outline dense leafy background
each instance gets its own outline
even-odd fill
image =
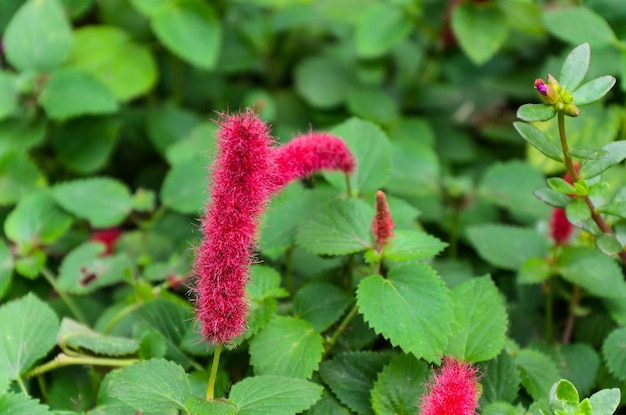
[[[200,414],[386,414],[414,414],[433,364],[446,354],[481,364],[483,414],[518,414],[546,407],[551,385],[567,377],[584,397],[604,388],[626,388],[626,286],[621,263],[597,251],[590,236],[578,231],[566,246],[557,249],[547,234],[552,210],[532,194],[557,206],[568,204],[550,192],[544,177],[563,175],[562,165],[526,145],[512,125],[520,104],[539,102],[532,82],[548,72],[555,74],[572,47],[588,41],[593,51],[587,80],[610,73],[619,83],[606,100],[585,107],[580,117],[566,120],[572,148],[607,148],[616,163],[624,159],[624,98],[626,66],[626,9],[620,0],[559,1],[315,0],[4,0],[0,2],[0,233],[0,407],[15,413],[170,414],[180,410]],[[213,157],[216,112],[254,106],[280,143],[312,128],[330,131],[345,140],[357,158],[358,170],[351,178],[352,197],[345,200],[345,178],[332,172],[289,186],[271,202],[259,241],[260,264],[253,267],[249,293],[251,300],[250,333],[223,356],[215,392],[230,401],[203,401],[213,349],[200,341],[189,300],[193,248],[199,242],[198,219],[207,198],[207,167]],[[367,261],[375,261],[370,228],[376,190],[385,189],[397,229],[395,242],[384,251],[384,275],[372,274]],[[605,212],[624,243],[625,170],[620,164],[602,174],[611,187]],[[547,123],[515,125],[534,137],[556,136],[556,120]],[[355,303],[360,311],[333,344],[328,340]],[[69,361],[37,376],[37,370],[56,356]],[[615,396],[595,395],[591,404],[610,409]],[[555,142],[542,140],[544,153],[560,158]],[[134,358],[143,360],[120,371],[107,368],[128,365]],[[82,366],[71,360],[77,356],[89,358]],[[115,228],[114,237],[99,231]]]

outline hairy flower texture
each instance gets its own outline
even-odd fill
[[[376,195],[376,213],[372,224],[372,228],[376,244],[376,250],[380,253],[389,240],[392,237],[394,224],[391,215],[390,210],[385,195],[382,191],[378,191]]]
[[[204,237],[197,253],[194,265],[198,278],[197,284],[196,315],[202,321],[202,335],[212,343],[227,343],[245,332],[248,305],[245,296],[245,287],[249,277],[249,268],[252,258],[259,219],[270,197],[275,168],[273,151],[270,146],[272,142],[268,127],[249,109],[244,113],[228,115],[221,114],[217,136],[218,154],[212,168],[211,200],[206,209],[201,227]]]
[[[480,395],[480,389],[478,369],[472,365],[468,363],[461,362],[453,358],[444,357],[442,366],[438,373],[435,373],[432,380],[427,386],[427,390],[422,398],[421,405],[421,415],[474,415],[478,406],[478,402]]]
[[[352,173],[355,167],[355,160],[344,141],[337,137],[327,133],[312,132],[298,136],[285,145],[275,149],[275,157],[277,169],[275,182],[276,192],[291,181],[303,178],[323,169],[339,170],[347,174]]]

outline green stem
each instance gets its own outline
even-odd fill
[[[351,187],[350,176],[349,174],[345,174],[346,186],[346,192],[348,197],[351,197],[352,195],[352,191]]]
[[[211,370],[210,375],[206,393],[206,400],[214,400],[214,391],[217,374],[222,346],[222,343],[217,343],[215,348]]]
[[[51,361],[34,368],[25,374],[25,378],[36,376],[61,367],[76,365],[90,365],[97,366],[120,367],[128,366],[140,360],[138,359],[124,359],[102,358],[90,356],[73,357],[61,353]]]
[[[569,313],[566,323],[563,335],[562,342],[563,345],[566,345],[570,343],[573,332],[576,316],[576,309],[579,305],[582,298],[582,291],[579,285],[574,285],[572,295],[570,302]]]
[[[52,287],[59,295],[79,322],[85,325],[89,325],[87,319],[80,309],[74,302],[72,298],[67,295],[62,289],[60,289],[57,283],[56,278],[51,271],[44,267],[41,272],[44,277]]]
[[[340,335],[343,333],[352,320],[358,313],[358,306],[356,303],[346,317],[342,321],[326,344],[324,354],[327,354],[332,348],[335,344]]]
[[[20,389],[25,396],[29,396],[29,394],[23,382],[22,378],[18,376],[16,380],[16,381],[18,384]]]
[[[115,314],[110,320],[107,324],[102,331],[103,334],[108,334],[122,318],[134,311],[142,304],[140,303],[134,303],[125,307]]]

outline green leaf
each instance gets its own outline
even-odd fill
[[[575,91],[582,82],[587,73],[589,68],[591,51],[589,43],[583,43],[574,48],[567,56],[561,68],[559,79],[559,83],[570,92]]]
[[[446,248],[448,244],[435,237],[424,232],[399,230],[394,233],[389,245],[385,246],[383,253],[384,257],[393,261],[420,260],[429,259],[437,255]]]
[[[103,244],[94,242],[87,242],[76,247],[65,256],[60,266],[58,283],[60,288],[67,292],[80,295],[88,294],[94,292],[100,288],[113,285],[123,281],[126,270],[130,268],[131,264],[127,256],[123,254],[111,256],[102,256],[106,249]]]
[[[573,93],[574,97],[574,102],[577,106],[590,104],[599,100],[602,98],[612,89],[616,82],[616,78],[609,75],[596,78],[582,85]]]
[[[612,258],[605,255],[593,248],[583,247],[565,247],[558,259],[558,271],[564,279],[579,285],[592,295],[605,298],[609,298],[626,297],[626,284],[621,269]]]
[[[538,351],[527,349],[523,349],[515,357],[516,362],[520,370],[521,382],[528,393],[536,400],[547,398],[552,385],[559,380],[560,376],[557,368],[554,362],[546,355]]]
[[[556,386],[556,397],[561,401],[563,401],[569,404],[577,405],[580,401],[580,398],[578,392],[575,387],[569,380],[561,379]]]
[[[480,65],[488,61],[502,46],[508,35],[508,25],[506,17],[500,9],[494,4],[485,3],[479,4],[468,2],[464,2],[455,7],[452,16],[452,28],[456,36],[462,49],[475,64]]]
[[[9,63],[18,70],[50,71],[61,64],[65,60],[71,49],[73,42],[71,28],[63,10],[57,0],[29,0],[18,10],[11,20],[4,33],[3,43],[6,56]]]
[[[558,364],[562,377],[572,382],[575,386],[581,396],[586,396],[592,389],[596,383],[598,372],[600,365],[600,358],[595,349],[587,344],[581,343],[576,344],[570,344],[562,346],[558,351]]]
[[[14,262],[12,254],[7,244],[2,240],[0,240],[0,300],[3,298],[10,284],[13,271],[14,267]]]
[[[101,82],[85,72],[70,68],[64,68],[53,71],[43,87],[39,99],[39,103],[43,108],[50,119],[61,121],[83,115],[92,115],[109,114],[118,111],[118,105],[110,90]]]
[[[520,284],[536,284],[544,281],[552,275],[552,269],[546,258],[531,258],[525,262],[523,266],[519,270],[517,276],[517,282]]]
[[[11,392],[5,395],[0,395],[0,413],[7,414],[11,414],[19,415],[17,414],[40,415],[53,415],[53,412],[50,411],[48,407],[40,404],[39,400],[31,398],[24,394],[16,394]]]
[[[600,148],[587,148],[583,149],[572,149],[568,151],[569,155],[576,158],[590,160],[597,160],[605,158],[609,156],[608,152],[604,149]]]
[[[486,405],[481,405],[481,415],[521,415],[526,413],[506,402],[493,402]]]
[[[452,290],[451,295],[454,306],[455,322],[452,334],[449,339],[444,355],[453,355],[466,362],[478,362],[493,359],[502,351],[506,338],[506,333],[508,326],[508,319],[506,310],[498,289],[489,276],[478,278],[474,278],[457,286]]]
[[[622,327],[614,330],[605,338],[602,348],[602,352],[608,368],[609,370],[614,376],[622,381],[626,381],[626,327]]]
[[[57,343],[60,347],[78,351],[86,350],[97,354],[109,356],[122,356],[136,353],[139,347],[139,342],[135,339],[112,336],[107,336],[92,330],[88,327],[67,318],[63,318],[57,337]]]
[[[584,198],[573,198],[566,208],[566,215],[568,220],[573,224],[578,227],[582,227],[582,222],[583,222],[591,218],[591,211]]]
[[[590,179],[600,174],[609,168],[623,161],[626,157],[626,141],[616,141],[606,145],[602,148],[608,152],[608,157],[597,160],[590,160],[583,163],[580,172],[580,177],[584,179]]]
[[[305,285],[298,290],[294,298],[293,308],[296,316],[309,322],[317,332],[322,332],[328,328],[341,317],[350,303],[351,297],[343,290],[336,286],[329,283],[321,282],[314,282]]]
[[[575,187],[570,183],[563,179],[559,177],[553,177],[547,179],[548,185],[553,189],[564,194],[574,194],[576,191]]]
[[[203,208],[207,201],[208,175],[208,166],[205,156],[198,155],[182,163],[174,165],[168,172],[164,180],[160,192],[162,204],[179,213],[197,215]]]
[[[280,287],[281,281],[281,276],[275,269],[264,265],[255,264],[251,266],[251,274],[246,289],[248,295],[251,299],[258,300],[262,300],[268,298],[279,298],[289,296],[284,289]]]
[[[185,61],[201,69],[214,69],[217,63],[222,42],[222,27],[216,13],[211,5],[199,0],[190,0],[185,2],[169,3],[151,17],[152,30],[163,44],[176,55]]]
[[[374,209],[360,200],[354,199],[342,200],[338,199],[333,203],[325,206],[313,214],[309,220],[301,223],[296,235],[296,243],[314,254],[344,255],[361,251],[371,247],[370,222],[374,215]]]
[[[266,375],[268,376],[259,376],[249,377],[235,384],[230,391],[229,400],[235,403],[240,408],[236,415],[293,415],[301,412],[312,406],[320,397],[323,389],[320,385],[301,379]]]
[[[68,59],[67,65],[84,71],[100,81],[112,92],[116,99],[123,101],[127,101],[140,96],[151,90],[157,80],[157,67],[156,62],[150,50],[145,46],[135,43],[128,33],[119,28],[111,26],[86,26],[75,31],[75,44]]]
[[[599,181],[590,186],[589,187],[588,191],[588,195],[592,197],[599,196],[603,196],[607,194],[607,193],[610,189],[610,185],[608,182],[604,181]]]
[[[537,198],[545,203],[550,206],[560,208],[564,208],[570,203],[571,199],[566,195],[562,193],[546,187],[534,190],[533,193]]]
[[[30,369],[34,363],[48,354],[55,344],[55,336],[59,327],[59,322],[57,316],[51,308],[31,293],[19,299],[3,304],[0,308],[0,358],[0,373],[5,373],[11,380],[16,379]]]
[[[51,244],[60,238],[70,227],[73,219],[56,205],[51,195],[47,190],[43,190],[32,194],[22,199],[11,213],[7,217],[4,223],[4,230],[8,238],[15,243],[31,246],[41,244]]]
[[[5,206],[14,204],[18,202],[27,195],[46,185],[46,179],[36,165],[25,152],[9,152],[4,155],[0,155],[0,205]],[[5,139],[0,132],[0,142]]]
[[[516,115],[519,119],[527,122],[546,121],[553,118],[556,114],[556,109],[554,105],[544,104],[524,104],[518,108]]]
[[[186,406],[192,415],[238,415],[238,409],[236,405],[230,402],[218,400],[207,401],[205,398],[193,397],[186,402]]]
[[[14,113],[18,106],[18,97],[15,85],[15,76],[8,72],[0,71],[0,120],[1,120]]]
[[[545,236],[533,229],[519,228],[505,225],[493,224],[485,224],[472,226],[467,229],[467,235],[470,242],[478,252],[481,257],[492,265],[505,269],[512,270],[517,270],[521,268],[527,260],[537,257],[545,257],[548,252],[548,241]]]
[[[371,393],[371,397],[372,407],[376,415],[411,415],[415,414],[415,408],[418,407],[425,385],[430,373],[428,366],[423,362],[410,355],[401,354],[393,357],[389,363],[378,376]]]
[[[39,276],[46,263],[47,255],[41,250],[37,248],[35,250],[31,250],[26,254],[22,255],[16,260],[15,265],[16,271],[21,275],[31,279],[34,279]]]
[[[557,161],[562,161],[563,157],[563,154],[560,147],[545,133],[533,125],[525,122],[514,122],[513,124],[518,132],[526,141],[545,155],[550,158]]]
[[[504,350],[499,356],[480,365],[483,376],[480,380],[483,390],[481,397],[481,407],[487,402],[495,402],[500,401],[509,402],[513,402],[517,396],[520,386],[520,376],[514,359]]]
[[[395,45],[407,37],[413,28],[413,23],[403,8],[398,5],[392,3],[390,4],[376,4],[368,8],[361,15],[357,25],[355,33],[357,54],[363,58],[374,58],[382,56],[386,53]]]
[[[598,207],[596,208],[598,212],[619,217],[622,218],[626,218],[626,201],[615,201]]]
[[[597,392],[590,397],[590,402],[593,409],[593,415],[612,415],[618,407],[620,403],[621,397],[620,389],[616,388],[611,389],[604,389]]]
[[[545,26],[547,30],[561,40],[573,44],[579,44],[583,42],[587,42],[594,47],[600,47],[609,45],[617,42],[617,37],[605,19],[587,7],[582,6],[578,7],[558,7],[545,11],[543,15]]]
[[[350,175],[351,190],[354,195],[360,195],[366,193],[373,193],[386,185],[391,175],[392,148],[385,132],[373,123],[356,118],[352,118],[333,128],[330,132],[344,140],[351,151],[356,161],[356,171]],[[337,172],[324,172],[324,177],[337,188],[345,191],[346,185],[345,174]]]
[[[175,363],[161,359],[156,359],[136,363],[112,373],[108,386],[108,393],[113,397],[122,401],[134,409],[144,412],[157,412],[181,410],[185,411],[185,403],[191,396],[190,384],[183,368]]]
[[[439,186],[441,171],[439,159],[433,144],[417,141],[415,137],[433,137],[434,133],[429,125],[425,122],[420,122],[410,126],[413,135],[403,138],[394,137],[392,144],[392,167],[391,176],[386,187],[393,195],[412,197],[429,196],[437,194],[441,191]]]
[[[250,361],[257,375],[275,375],[299,378],[309,378],[318,367],[324,350],[322,337],[308,322],[291,317],[276,317],[265,326],[252,340],[250,344]]]
[[[119,225],[124,221],[132,209],[132,197],[129,190],[124,183],[112,178],[100,177],[72,181],[58,184],[53,189],[53,195],[58,204],[68,211],[81,218],[88,220],[94,228],[105,228]]]
[[[353,77],[353,73],[350,68],[338,60],[328,56],[312,56],[302,60],[295,68],[294,73],[294,77],[295,89],[307,103],[314,107],[325,109],[336,107],[345,101],[352,90],[354,82]]]
[[[386,353],[364,352],[349,352],[337,356],[331,360],[323,362],[320,368],[320,376],[341,402],[359,415],[374,415],[370,401],[371,391],[378,374],[390,360],[390,354]]]
[[[612,234],[603,233],[595,238],[595,244],[598,249],[603,253],[610,256],[619,254],[623,249],[621,242]]]
[[[389,124],[398,119],[400,114],[399,107],[397,100],[387,91],[382,87],[378,86],[372,86],[370,87],[361,87],[352,91],[349,95],[347,103],[348,110],[354,115],[377,123],[385,124]]]
[[[196,114],[188,110],[181,108],[170,100],[160,105],[152,108],[148,112],[147,129],[148,137],[157,151],[162,154],[166,154],[168,147],[183,140],[185,137],[189,137],[197,127],[201,125],[200,120]],[[201,151],[209,150],[203,148]]]
[[[306,412],[307,415],[350,415],[353,413],[335,399],[330,392],[324,390],[322,397],[317,403]]]
[[[51,135],[51,142],[58,158],[68,169],[81,174],[89,174],[101,169],[106,165],[113,152],[120,133],[121,120],[115,117],[81,117],[55,126]]]
[[[361,280],[357,289],[357,303],[364,318],[375,331],[391,341],[392,345],[401,347],[404,352],[413,354],[428,361],[436,361],[445,350],[451,331],[450,325],[453,320],[452,307],[449,291],[434,270],[424,263],[414,263],[396,267],[391,270],[386,279],[376,274]]]
[[[13,155],[25,157],[23,153],[43,142],[46,136],[46,122],[42,119],[36,119],[34,120],[29,117],[21,117],[19,118],[11,118],[3,120],[0,124],[0,156],[15,152],[20,153]]]

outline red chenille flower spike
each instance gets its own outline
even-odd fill
[[[421,402],[421,415],[475,415],[480,395],[480,386],[478,382],[479,377],[477,368],[468,363],[461,362],[453,358],[444,357],[442,366],[438,372],[434,374],[432,381],[427,386],[427,391],[423,396]]]
[[[382,191],[378,191],[376,195],[376,213],[372,224],[372,228],[376,244],[376,250],[380,253],[388,241],[391,238],[393,234],[393,229],[394,225],[385,195]]]

